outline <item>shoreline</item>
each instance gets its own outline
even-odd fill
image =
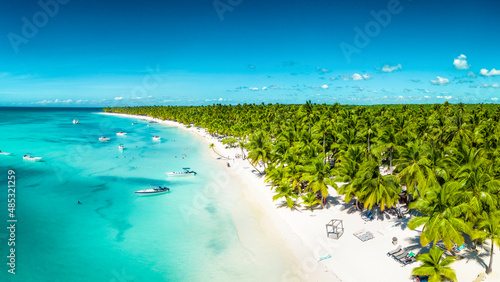
[[[428,250],[429,246],[422,248],[419,243],[419,235],[422,229],[410,230],[406,226],[410,216],[400,219],[384,214],[379,215],[376,219],[370,222],[363,222],[358,212],[349,212],[343,199],[332,187],[328,190],[332,199],[327,208],[312,211],[301,208],[291,211],[287,208],[279,208],[281,200],[272,201],[273,192],[264,181],[264,177],[251,172],[255,169],[245,160],[233,158],[237,154],[241,154],[240,148],[226,149],[224,145],[201,128],[193,127],[188,128],[184,125],[173,121],[156,119],[146,116],[111,113],[99,113],[102,114],[153,121],[169,126],[180,128],[197,136],[207,144],[213,143],[215,150],[223,156],[229,156],[229,161],[214,153],[212,155],[219,164],[225,166],[227,161],[232,166],[226,170],[243,184],[243,193],[247,202],[251,204],[257,212],[261,213],[264,221],[259,223],[267,230],[273,230],[272,235],[277,235],[294,254],[297,268],[292,272],[283,274],[282,280],[307,281],[411,281],[411,270],[421,264],[417,262],[404,268],[385,254],[396,247],[392,242],[393,237],[398,238],[398,244],[417,252],[423,249]],[[477,254],[478,258],[457,260],[451,267],[456,270],[458,281],[472,281],[481,273],[485,271],[484,264],[490,257],[482,258],[478,255],[489,252],[484,248]],[[325,224],[333,219],[342,219],[345,233],[339,239],[331,239],[326,237]],[[363,242],[351,234],[363,229],[369,231],[375,235],[373,239]],[[494,267],[486,281],[493,281],[500,277],[497,272],[500,267],[500,262],[494,259]],[[319,258],[330,254],[331,258],[318,262]]]
[[[226,149],[224,145],[215,138],[209,135],[204,129],[195,127],[188,128],[184,125],[170,120],[161,120],[146,116],[132,115],[116,113],[106,113],[100,112],[99,114],[130,118],[156,122],[165,125],[178,128],[191,133],[199,138],[199,140],[208,145],[212,143],[217,153],[210,149],[212,157],[231,174],[231,176],[238,180],[243,188],[242,193],[245,199],[252,207],[256,213],[260,215],[261,220],[260,224],[266,232],[269,237],[279,236],[281,240],[294,256],[292,261],[297,270],[295,271],[283,274],[281,281],[342,281],[331,271],[323,265],[317,265],[317,267],[310,267],[312,262],[316,263],[318,258],[328,254],[315,255],[313,251],[302,240],[283,218],[278,214],[274,204],[271,200],[273,195],[269,188],[258,175],[251,171],[255,169],[245,160],[240,159],[234,159],[234,154],[241,154],[240,148]],[[224,156],[230,156],[229,160],[225,157],[221,157],[218,153]],[[225,167],[227,162],[232,166],[229,168]]]

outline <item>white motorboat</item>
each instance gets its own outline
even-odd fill
[[[0,155],[6,155],[9,156],[14,154],[10,152],[2,152],[0,149]]]
[[[121,132],[116,133],[117,136],[124,136],[128,133]]]
[[[154,136],[153,139],[153,141],[161,141],[161,137],[157,136]]]
[[[156,186],[149,185],[152,187],[148,189],[139,190],[134,192],[139,196],[146,196],[155,195],[164,194],[170,191],[170,189],[166,187]]]
[[[104,142],[104,141],[108,141],[111,139],[104,136],[103,136],[99,138],[99,141]]]
[[[121,144],[118,146],[119,150],[123,150],[124,149],[124,145]]]
[[[195,171],[191,171],[190,168],[183,168],[184,171],[180,172],[166,172],[167,176],[195,176],[197,173]]]
[[[38,162],[36,161],[41,161],[42,159],[42,157],[32,157],[31,154],[27,154],[23,156],[24,161],[25,160],[32,161]]]
[[[73,122],[73,124],[79,124],[79,120],[78,119],[74,119]]]

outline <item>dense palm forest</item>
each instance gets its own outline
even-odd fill
[[[411,199],[410,207],[421,215],[412,218],[408,226],[412,229],[422,226],[423,230],[420,239],[423,246],[441,241],[449,250],[456,244],[462,246],[465,234],[479,243],[489,239],[492,245],[500,243],[500,169],[497,165],[500,161],[500,106],[495,105],[435,104],[431,105],[349,106],[318,104],[308,102],[302,105],[256,104],[200,106],[167,106],[106,108],[105,111],[149,116],[162,119],[174,120],[190,126],[202,127],[215,136],[226,138],[225,142],[248,150],[248,160],[265,178],[272,186],[276,194],[273,199],[284,199],[291,209],[301,204],[312,208],[323,204],[328,195],[328,186],[332,187],[345,197],[346,202],[352,201],[359,207],[370,209],[377,207],[383,212],[398,205],[402,193],[406,193]],[[492,247],[489,267],[487,273],[491,272],[493,251]]]

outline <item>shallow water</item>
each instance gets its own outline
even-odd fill
[[[0,252],[1,258],[0,281],[184,281],[279,280],[284,272],[292,267],[287,250],[268,235],[259,223],[259,215],[244,199],[239,182],[231,177],[212,157],[207,145],[191,134],[179,129],[127,118],[99,115],[95,109],[0,108],[0,150],[14,153],[13,157],[0,155],[0,184],[4,192],[0,199],[2,211],[0,234]],[[7,218],[7,172],[11,168],[16,174],[16,275],[8,274]],[[149,184],[166,185],[171,188],[171,193],[150,197],[137,197],[133,191],[148,188]],[[183,167],[189,167],[198,172],[198,176],[183,178],[168,178],[165,171],[179,171]],[[43,158],[43,162],[23,161],[22,156],[28,152]],[[98,138],[103,135],[111,138],[110,142],[99,142]],[[154,134],[163,137],[161,142],[152,142]],[[124,137],[115,136],[118,131],[128,132]],[[73,118],[79,118],[80,124],[72,125]],[[119,144],[126,146],[122,153],[118,148]]]

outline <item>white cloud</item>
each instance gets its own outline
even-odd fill
[[[363,80],[363,77],[360,75],[356,73],[352,75],[352,79],[355,80]]]
[[[424,96],[424,98],[430,98],[430,96]]]
[[[265,86],[261,88],[263,89],[261,90],[267,90],[267,87]]]
[[[500,88],[500,85],[497,83],[495,83],[491,85],[493,88]]]
[[[495,97],[493,98],[491,98],[491,100],[496,101],[499,99]]]
[[[329,88],[328,85],[322,85],[321,88],[324,89],[328,89]]]
[[[224,99],[223,98],[219,98],[218,101],[223,101]]]
[[[500,70],[496,70],[494,67],[493,70],[492,68],[490,72],[489,70],[489,73],[487,69],[482,69],[480,70],[480,74],[484,76],[491,76],[500,75]]]
[[[331,81],[335,80],[335,77],[331,77],[330,80],[333,80]]]
[[[257,91],[260,89],[257,87],[250,87],[248,89],[253,91]]]
[[[41,101],[35,102],[32,102],[32,104],[46,104],[53,103],[53,101],[45,100]]]
[[[470,72],[466,75],[469,77],[475,78],[476,76],[472,71],[468,71]]]
[[[451,99],[453,97],[451,96],[444,96],[445,99]]]
[[[367,74],[363,74],[363,78],[366,80],[373,78],[371,76]]]
[[[449,79],[438,76],[437,75],[437,80],[430,80],[431,83],[435,85],[445,85],[449,83],[450,81]]]
[[[470,67],[466,60],[466,56],[462,54],[455,59],[454,60],[453,65],[454,65],[456,69],[469,69]]]
[[[341,78],[345,81],[348,81],[349,79],[349,77],[345,75],[344,74]]]
[[[392,72],[402,68],[401,64],[399,64],[395,66],[384,65],[381,70],[383,71],[381,72]]]
[[[115,97],[114,100],[121,100],[124,98],[122,97]]]
[[[62,101],[62,103],[71,103],[74,101],[71,99],[66,100]]]

